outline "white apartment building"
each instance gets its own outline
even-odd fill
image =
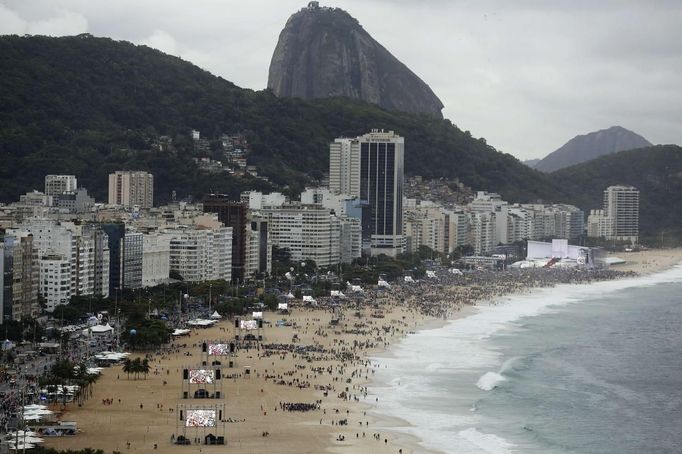
[[[507,202],[502,200],[501,195],[494,193],[490,193],[483,191],[479,191],[475,199],[470,203],[469,207],[471,211],[479,213],[495,213],[495,237],[493,241],[497,244],[501,243],[505,244],[509,243],[508,232],[508,212],[509,206]]]
[[[362,257],[362,229],[360,219],[353,217],[344,216],[339,218],[340,230],[340,263],[351,263],[356,259]]]
[[[138,207],[144,209],[150,209],[153,205],[153,175],[143,171],[117,171],[109,176],[108,204],[113,205],[119,205],[128,208]]]
[[[45,219],[33,219],[19,227],[33,235],[33,244],[41,261],[43,257],[49,257],[50,269],[54,269],[57,257],[70,266],[70,281],[68,295],[96,295],[104,297],[108,296],[109,282],[109,251],[106,234],[95,225],[70,222],[61,222]],[[62,304],[61,299],[65,293],[60,290],[58,299],[53,299],[54,304]],[[42,296],[47,297],[42,292],[45,287],[41,284],[40,290]],[[40,280],[44,282],[41,275]]]
[[[587,236],[590,237],[597,238],[610,236],[610,221],[608,217],[603,210],[591,210],[588,217],[587,226]]]
[[[39,271],[40,278],[39,291],[45,300],[47,312],[53,312],[60,305],[64,305],[68,303],[72,295],[72,287],[71,270],[72,266],[69,260],[60,255],[46,255],[39,258],[40,273]]]
[[[327,209],[317,205],[293,204],[263,209],[262,214],[267,217],[272,245],[290,250],[291,259],[298,261],[309,259],[314,260],[317,266],[326,267],[340,263],[340,220]]]
[[[170,270],[170,245],[171,235],[155,232],[153,233],[143,234],[142,261],[142,287],[148,287],[160,285],[168,281]]]
[[[469,244],[473,247],[475,255],[480,255],[490,252],[497,245],[495,232],[496,226],[495,213],[481,212],[471,212],[469,215],[471,228],[470,229],[470,240]]]
[[[240,194],[240,200],[248,204],[249,209],[254,210],[258,210],[270,206],[282,206],[287,200],[283,193],[275,192],[267,194],[257,191],[246,191]]]
[[[632,244],[638,244],[639,226],[639,203],[640,195],[639,190],[631,186],[618,185],[609,187],[604,191],[603,206],[603,210],[608,220],[609,228],[607,239],[620,240],[628,241]]]
[[[176,272],[181,275],[183,279],[192,282],[223,279],[227,281],[231,280],[232,246],[232,227],[226,227],[211,228],[201,227],[181,226],[175,229],[166,230],[162,233],[170,234],[170,270]]]
[[[60,195],[64,193],[72,193],[76,191],[77,187],[77,178],[73,175],[46,175],[44,180],[45,184],[45,195],[52,196]]]
[[[341,194],[348,194],[356,197],[360,197],[360,156],[359,143],[357,139],[347,138],[337,138],[334,142],[330,144],[330,162],[329,185],[331,191]]]

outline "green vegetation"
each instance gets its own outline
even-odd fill
[[[235,197],[244,189],[270,189],[264,180],[200,172],[191,159],[195,156],[189,135],[192,129],[200,130],[203,136],[213,140],[223,133],[245,132],[251,147],[249,162],[258,166],[259,174],[268,176],[275,184],[297,192],[311,179],[319,179],[328,167],[328,143],[336,137],[363,134],[371,128],[391,129],[406,137],[406,172],[427,177],[457,177],[468,186],[502,193],[507,199],[527,201],[547,197],[555,192],[554,184],[545,176],[523,165],[512,156],[498,152],[484,141],[442,119],[385,111],[373,105],[339,98],[307,102],[297,99],[275,97],[271,92],[244,90],[189,63],[144,46],[82,35],[62,38],[5,36],[0,38],[0,75],[5,89],[0,92],[0,154],[4,159],[0,171],[0,201],[13,201],[26,191],[42,188],[45,173],[73,173],[98,201],[106,198],[108,172],[121,169],[150,170],[155,176],[155,197],[158,202],[168,202],[174,189],[178,197],[201,196],[210,191],[223,192]],[[152,143],[161,135],[172,138],[175,151],[153,151]]]
[[[603,190],[610,185],[625,184],[637,187],[640,191],[640,227],[642,243],[653,246],[678,246],[682,240],[682,206],[679,202],[682,196],[682,148],[674,145],[662,145],[633,150],[624,151],[599,158],[589,162],[566,168],[550,174],[550,177],[558,181],[565,186],[567,195],[565,202],[577,205],[588,213],[590,209],[601,209],[603,201]]]
[[[682,208],[676,202],[680,197],[680,148],[672,145],[621,152],[547,175],[531,169],[446,120],[426,116],[386,111],[371,104],[340,98],[307,101],[291,98],[277,98],[268,90],[257,92],[240,88],[189,63],[147,47],[84,35],[63,38],[0,36],[0,76],[4,88],[0,93],[0,202],[11,202],[29,190],[42,188],[45,173],[67,173],[77,175],[80,184],[99,200],[106,199],[107,175],[114,170],[131,169],[150,170],[155,176],[155,200],[161,204],[169,201],[174,190],[178,198],[201,197],[208,192],[223,192],[236,199],[243,189],[269,190],[276,188],[294,195],[312,180],[319,180],[328,167],[328,143],[336,137],[361,135],[373,127],[394,130],[406,138],[405,168],[408,175],[456,178],[471,188],[497,192],[510,202],[567,202],[587,210],[601,207],[602,192],[609,184],[632,184],[641,190],[641,231],[649,243],[669,245],[681,238]],[[201,172],[191,159],[197,157],[189,134],[195,128],[215,146],[215,139],[224,133],[244,132],[250,145],[249,164],[258,165],[258,174],[268,176],[272,184],[253,177],[239,177]],[[173,139],[173,150],[160,151],[153,146],[161,135]]]
[[[135,358],[134,360],[126,359],[123,364],[123,372],[127,374],[129,380],[132,373],[135,377],[135,379],[138,379],[140,374],[144,374],[145,380],[150,371],[150,365],[148,359]]]

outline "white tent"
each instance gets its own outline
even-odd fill
[[[255,311],[253,312],[252,313],[252,318],[255,319],[263,319],[263,312],[261,311]]]
[[[220,319],[223,317],[216,311],[209,317],[212,319]]]
[[[345,298],[345,295],[341,292],[343,291],[333,290],[332,289],[331,294],[332,297]]]
[[[310,295],[307,295],[303,296],[303,302],[307,302],[312,304],[316,304],[317,303],[315,299],[311,296]]]
[[[286,296],[285,294],[285,298],[290,299],[296,298],[295,297],[290,291]]]
[[[390,288],[391,286],[388,282],[382,279],[379,279],[378,284],[377,284],[379,287]]]
[[[284,311],[288,310],[288,304],[286,303],[278,303],[278,305],[277,309],[280,310]]]
[[[91,335],[99,336],[108,335],[113,333],[113,328],[108,323],[105,325],[97,325],[87,328],[82,331],[84,335],[88,335],[93,334]]]
[[[429,278],[436,278],[436,273],[433,271],[427,270],[426,273],[426,277]]]
[[[410,276],[404,276],[404,282],[407,283],[413,283],[415,282],[414,279]]]
[[[172,336],[182,336],[190,334],[191,331],[188,329],[183,329],[177,328],[173,331]]]
[[[452,274],[457,275],[461,275],[463,274],[462,271],[456,268],[450,268],[449,271]]]

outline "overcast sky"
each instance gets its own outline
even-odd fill
[[[453,123],[479,137],[485,137],[489,144],[523,159],[542,157],[576,135],[616,125],[633,130],[654,143],[682,143],[682,1],[536,0],[339,0],[332,4],[322,0],[320,5],[341,7],[349,12],[377,40],[432,87],[445,106],[443,112]],[[190,61],[243,87],[260,90],[266,87],[269,62],[279,34],[290,14],[307,4],[305,0],[0,0],[0,34],[72,35],[86,32],[148,45]]]

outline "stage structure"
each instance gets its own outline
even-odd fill
[[[222,386],[222,379],[221,366],[208,366],[203,365],[195,367],[184,367],[182,377],[182,393],[181,397],[184,399],[220,399],[223,397]]]
[[[209,445],[225,445],[225,423],[224,416],[225,404],[197,405],[191,405],[179,404],[176,410],[176,414],[178,415],[176,431],[177,437],[174,443],[186,445],[196,444],[196,439],[200,438],[200,444]]]
[[[234,340],[217,340],[213,341],[204,341],[202,344],[201,359],[201,363],[203,366],[214,367],[226,366],[230,368],[235,367],[236,352],[238,348],[237,342]]]
[[[235,326],[237,333],[234,339],[242,344],[247,344],[253,342],[262,342],[264,337],[263,334],[263,318],[257,319],[245,320],[237,318],[235,321]]]

